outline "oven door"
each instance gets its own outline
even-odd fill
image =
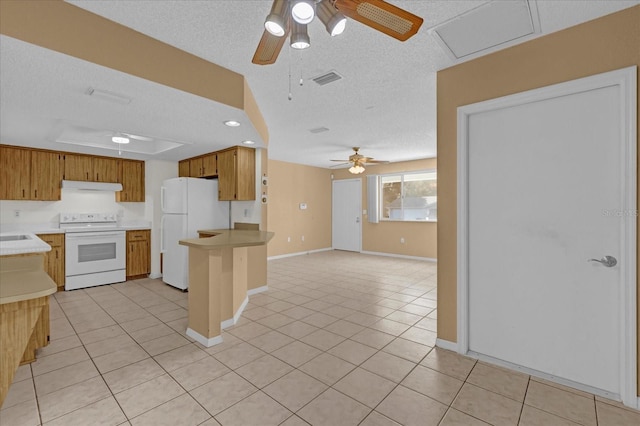
[[[125,231],[105,231],[103,232],[87,232],[67,233],[65,239],[66,245],[65,249],[66,253],[65,260],[66,276],[72,276],[118,270],[124,270],[126,266],[126,245]]]

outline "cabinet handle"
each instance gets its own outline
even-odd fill
[[[22,197],[25,198],[25,191],[26,190],[22,189]]]
[[[96,181],[100,182],[98,181],[100,181],[99,177],[99,173],[96,173]]]
[[[89,177],[88,175],[90,174],[87,172],[86,173],[86,178],[88,181]]]
[[[34,192],[34,197],[37,198],[37,189],[35,189]]]
[[[58,256],[58,251],[56,251],[56,259],[60,258]]]

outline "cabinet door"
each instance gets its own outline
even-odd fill
[[[118,182],[118,160],[113,158],[104,158],[94,157],[92,160],[92,164],[93,176],[91,180],[97,182]]]
[[[140,231],[127,231],[127,240],[126,275],[127,277],[145,275],[150,272],[150,231],[146,230]]]
[[[37,151],[31,151],[31,195],[30,199],[35,200],[42,200],[51,201],[60,200],[61,196],[62,164],[61,155],[57,153]]]
[[[37,236],[51,246],[51,251],[45,253],[45,270],[57,285],[59,290],[63,290],[65,283],[65,243],[64,234],[42,234]]]
[[[219,192],[218,200],[236,200],[236,150],[234,149],[217,152],[218,178]]]
[[[189,161],[190,173],[190,177],[202,177],[204,172],[203,168],[203,164],[202,157],[197,157],[199,158],[191,159]]]
[[[65,154],[64,159],[64,180],[85,181],[91,181],[93,177],[92,161],[92,157],[84,155],[69,154]]]
[[[239,147],[238,146],[236,156],[236,200],[248,201],[255,200],[255,149],[251,148]]]
[[[217,163],[215,154],[210,154],[202,157],[202,166],[203,170],[202,177],[212,177],[217,175]]]
[[[31,151],[26,149],[14,148],[3,146],[0,147],[0,199],[7,200],[26,200],[30,198],[30,181],[31,159]]]
[[[190,170],[190,161],[188,160],[183,160],[179,162],[178,167],[179,168],[178,172],[178,176],[181,177],[191,177]]]
[[[116,201],[121,202],[145,202],[145,169],[143,161],[127,160],[119,160],[119,177],[118,181],[123,185],[123,190],[116,193]]]

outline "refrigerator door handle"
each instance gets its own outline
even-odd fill
[[[160,252],[163,253],[165,252],[164,239],[164,228],[165,216],[163,215],[161,219],[160,230],[161,233],[160,238],[161,239],[160,244]],[[162,189],[164,188],[161,188],[161,195],[162,193]]]
[[[163,186],[161,186],[160,190],[161,208],[162,212],[165,212],[165,187]]]

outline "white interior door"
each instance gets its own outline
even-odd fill
[[[334,249],[361,252],[361,213],[362,209],[361,205],[362,201],[361,188],[362,184],[360,179],[349,179],[345,180],[334,180],[332,187],[332,245]]]
[[[619,86],[620,73],[615,72],[488,102],[483,106],[470,106],[465,113],[467,174],[464,178],[466,189],[466,261],[467,317],[463,326],[468,327],[467,344],[470,351],[500,361],[513,364],[607,395],[621,396],[631,381],[630,368],[635,373],[635,351],[627,351],[630,338],[635,343],[634,306],[625,304],[625,298],[635,294],[635,222],[637,214],[635,184],[635,137],[629,137],[631,115],[625,108],[628,93],[637,90]],[[606,256],[617,259],[617,265],[605,265],[598,261]]]

